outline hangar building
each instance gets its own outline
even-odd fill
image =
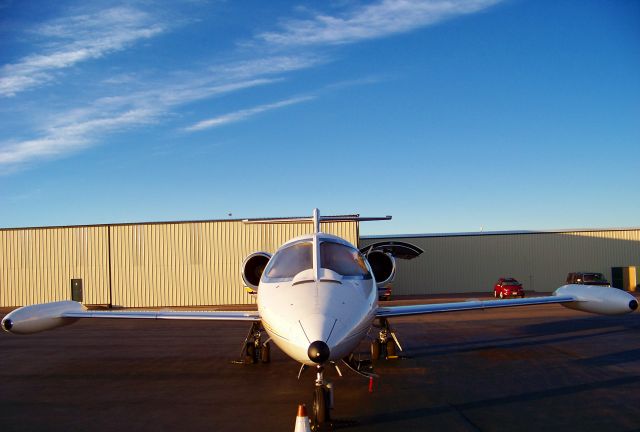
[[[81,297],[85,304],[131,307],[246,304],[255,302],[255,298],[244,290],[240,269],[245,256],[256,251],[274,252],[284,241],[312,231],[309,223],[246,224],[239,220],[201,221],[0,229],[0,306],[16,306]],[[399,260],[397,276],[393,284],[394,295],[438,294],[468,292],[490,292],[495,281],[501,276],[516,277],[528,291],[548,292],[563,284],[567,273],[574,271],[595,271],[611,277],[612,268],[625,267],[626,281],[635,280],[635,266],[640,265],[640,228],[530,232],[500,232],[359,237],[358,222],[323,222],[322,230],[342,237],[361,247],[382,240],[412,242],[426,251],[419,258],[408,261]]]
[[[490,293],[499,277],[513,277],[520,281],[526,291],[550,292],[563,285],[569,272],[600,272],[619,288],[635,289],[637,285],[636,267],[640,265],[640,228],[606,229],[466,233],[378,236],[367,236],[360,239],[360,247],[384,240],[410,242],[423,249],[424,253],[418,258],[410,261],[398,260],[396,278],[393,284],[393,294],[406,295],[481,292]]]
[[[255,251],[274,252],[284,242],[294,237],[312,232],[312,223],[246,224],[239,220],[212,220],[204,221],[10,229],[0,229],[0,306],[18,306],[36,303],[71,299],[74,285],[82,286],[82,300],[84,304],[130,307],[169,306],[185,306],[253,303],[256,299],[244,289],[240,270],[245,257]],[[356,222],[322,222],[323,231],[342,237],[355,244],[358,240],[358,226]]]

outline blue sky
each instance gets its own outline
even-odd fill
[[[636,1],[411,0],[299,2],[277,1],[62,1],[0,1],[0,227],[34,226],[205,219],[306,215],[316,206],[325,214],[394,215],[394,221],[362,224],[362,234],[640,226],[640,3]]]

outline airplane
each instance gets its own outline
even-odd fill
[[[246,363],[268,362],[270,358],[270,344],[271,340],[290,357],[302,365],[298,377],[309,367],[315,368],[316,374],[313,402],[313,422],[320,427],[331,422],[330,414],[333,388],[323,375],[326,367],[334,367],[340,376],[339,362],[345,365],[365,377],[375,377],[369,363],[356,360],[353,353],[365,338],[371,338],[371,359],[376,361],[383,353],[388,358],[395,358],[396,348],[403,349],[389,323],[390,318],[402,316],[545,304],[560,304],[571,309],[605,315],[618,315],[633,312],[638,308],[638,301],[629,293],[610,287],[579,285],[565,285],[555,290],[551,296],[503,300],[473,301],[393,306],[379,306],[378,301],[378,288],[387,284],[395,277],[397,259],[413,259],[423,252],[420,248],[405,242],[381,242],[359,249],[344,239],[321,231],[320,222],[388,220],[392,217],[322,216],[316,208],[311,217],[301,218],[244,220],[245,223],[313,223],[313,233],[297,237],[286,242],[272,255],[266,252],[254,252],[245,258],[241,270],[244,283],[257,297],[257,311],[163,311],[90,310],[76,301],[61,301],[21,307],[6,315],[1,322],[2,329],[13,334],[30,334],[66,325],[85,318],[247,321],[251,323],[251,328],[245,341],[241,355]],[[262,341],[263,331],[267,333],[269,339]]]

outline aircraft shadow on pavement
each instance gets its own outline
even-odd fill
[[[549,389],[509,395],[452,405],[448,404],[422,409],[401,410],[393,412],[389,411],[361,418],[359,422],[360,425],[387,423],[418,419],[451,412],[464,416],[463,411],[481,409],[499,408],[504,405],[518,403],[528,403],[549,398],[574,395],[585,392],[590,392],[602,389],[610,389],[614,387],[631,385],[640,383],[640,376],[625,376],[625,377],[606,380],[596,382],[571,385]]]
[[[601,367],[610,366],[635,362],[640,362],[640,348],[638,349],[634,349],[612,353],[599,356],[595,356],[590,358],[577,360],[578,363],[590,366]]]
[[[410,357],[438,355],[444,355],[482,350],[489,348],[518,348],[549,343],[559,343],[626,332],[640,329],[640,316],[630,315],[617,320],[595,317],[578,318],[547,323],[524,326],[517,331],[523,334],[508,337],[479,339],[471,341],[429,345],[421,347],[413,347],[408,343],[404,354]],[[591,333],[581,333],[589,330]]]

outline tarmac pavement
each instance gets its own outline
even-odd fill
[[[640,431],[640,313],[616,317],[597,316],[566,309],[557,304],[519,308],[439,314],[389,319],[404,346],[403,359],[376,361],[373,394],[368,391],[369,381],[342,367],[342,379],[333,370],[325,373],[335,386],[334,430],[352,431],[425,430],[452,431]],[[241,365],[231,363],[238,358],[249,323],[131,320],[82,320],[74,325],[29,336],[0,334],[0,427],[2,431],[205,431],[293,431],[298,402],[311,407],[314,371],[308,369],[298,381],[299,365],[273,346],[271,364]],[[412,299],[388,304],[421,303],[426,299]],[[440,296],[426,300],[440,302],[454,300]],[[367,342],[359,347],[364,357],[368,352]]]

